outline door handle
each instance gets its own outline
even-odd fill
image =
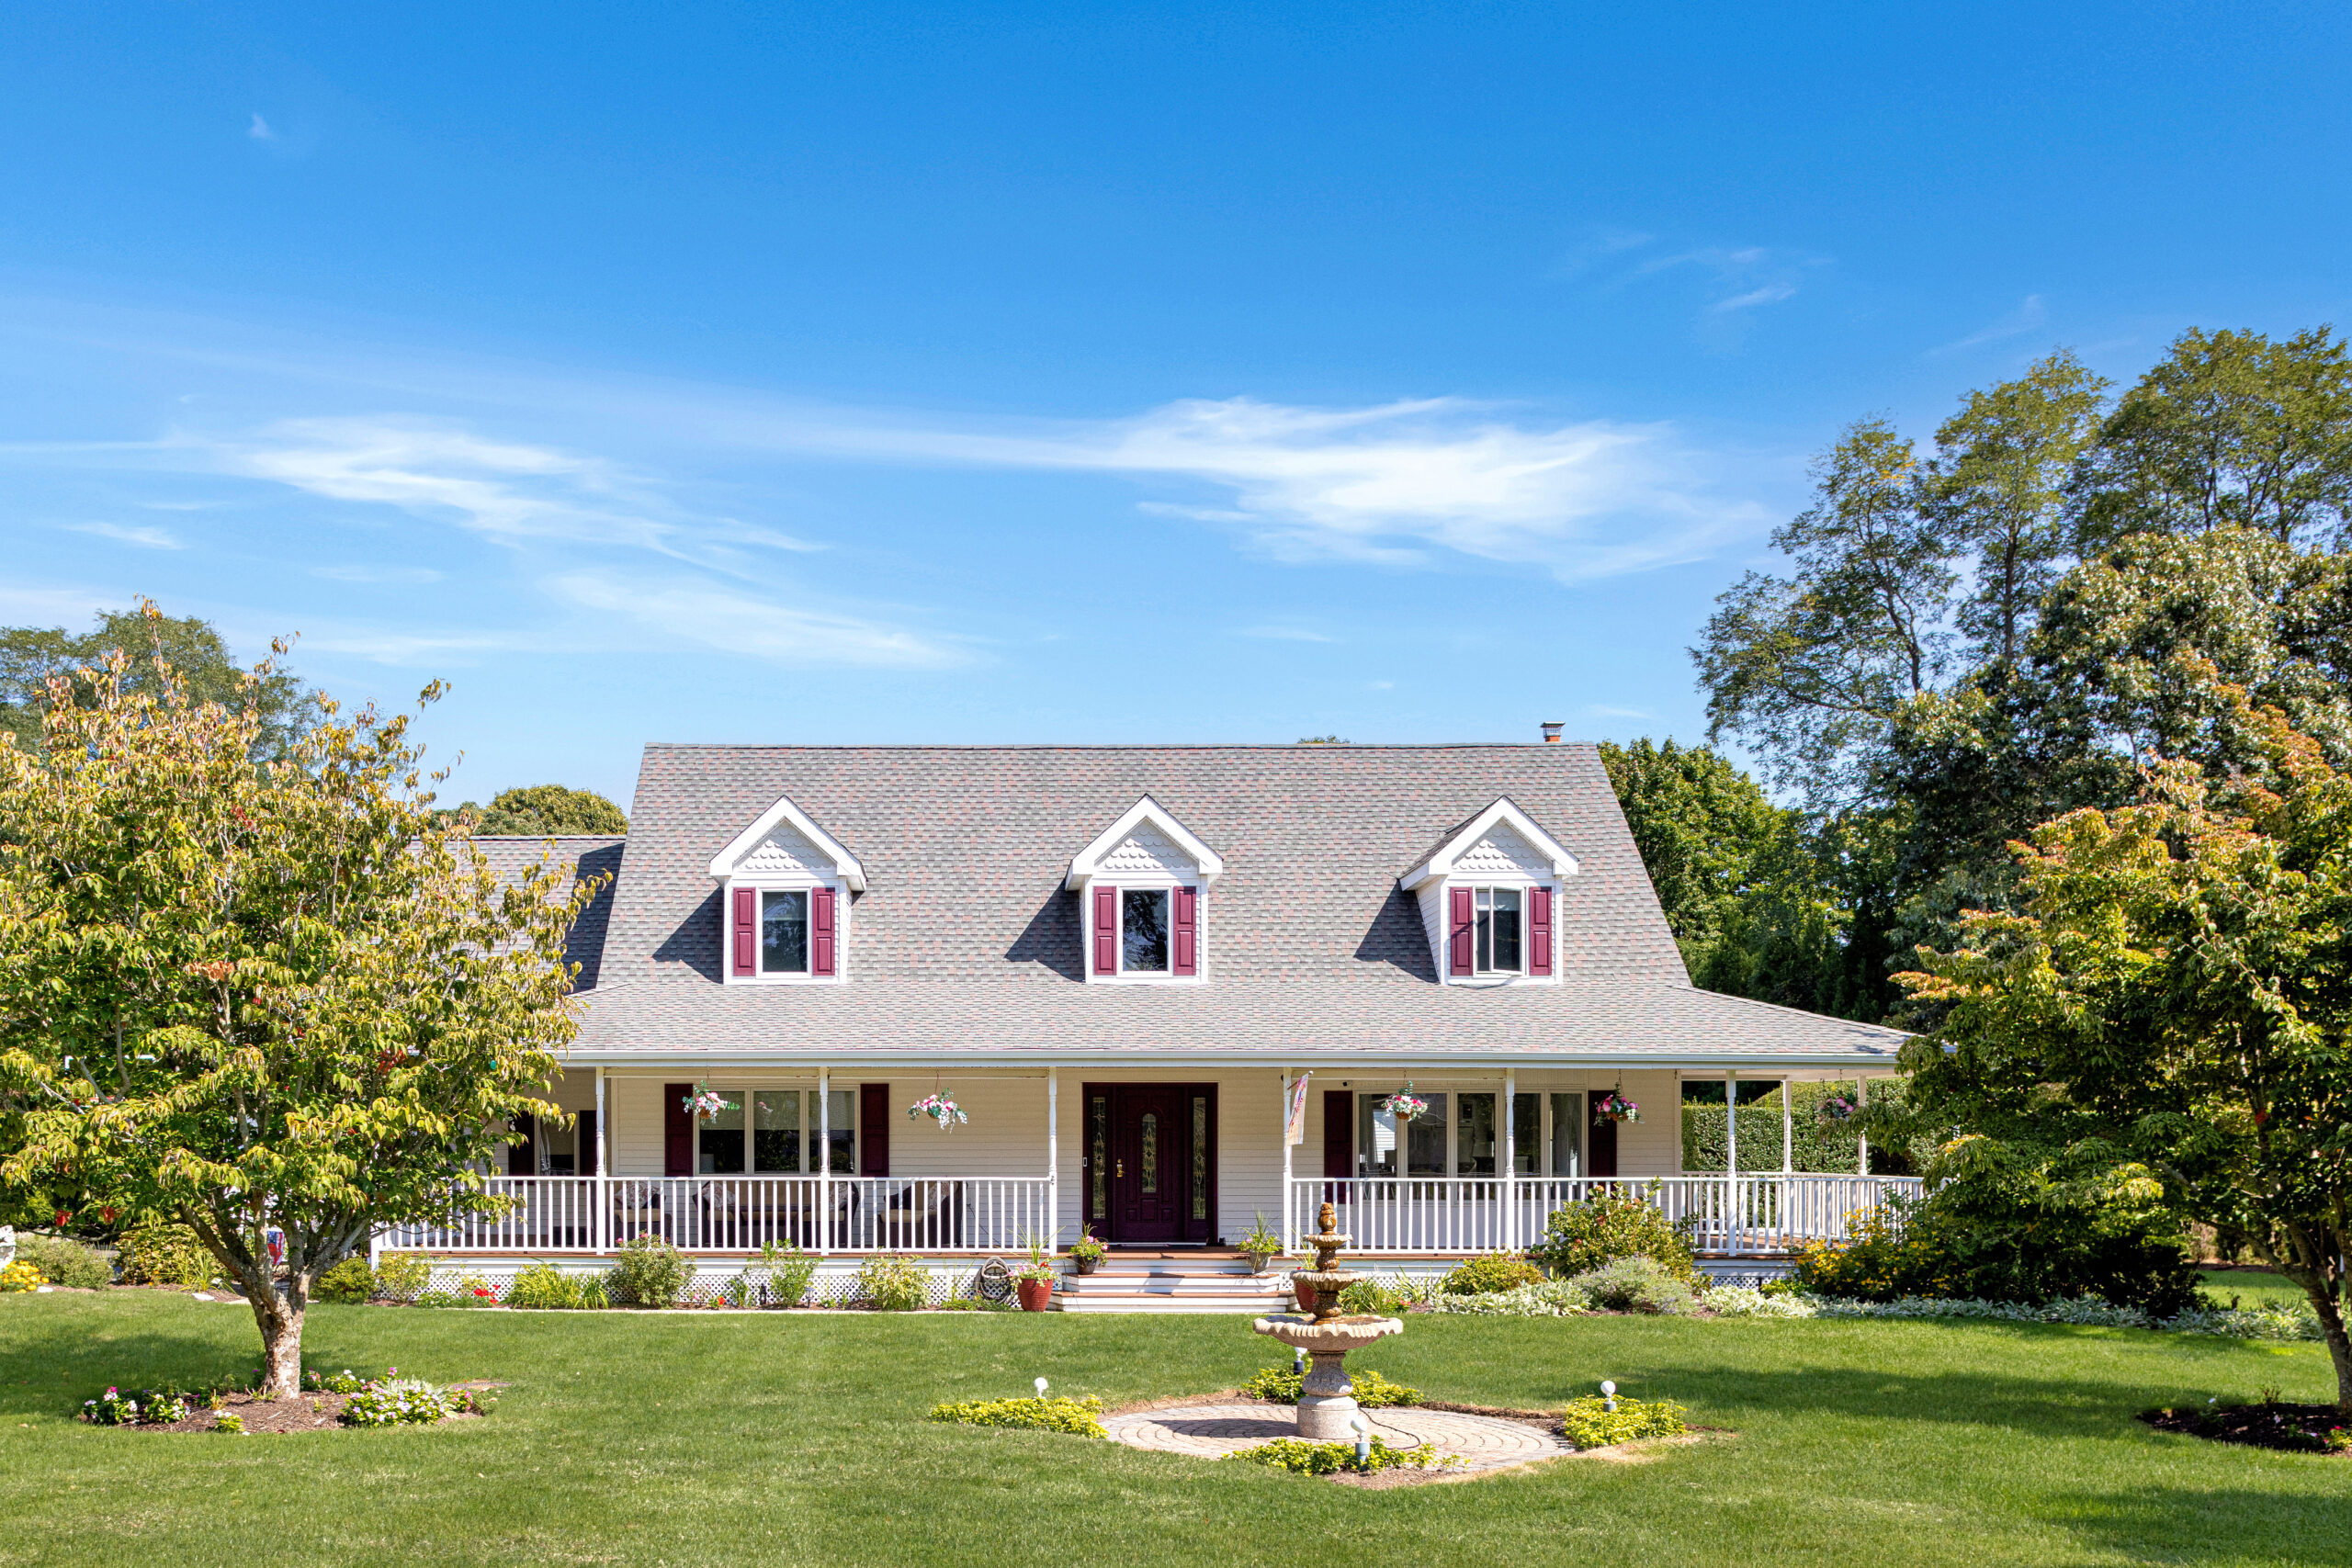
[[[1114,1179],[1124,1179],[1124,1159],[1114,1162]]]

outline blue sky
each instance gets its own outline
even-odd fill
[[[1924,437],[1961,395],[2062,343],[2127,378],[2189,324],[2284,331],[2352,316],[2352,18],[2323,6],[12,6],[0,27],[0,623],[71,625],[140,593],[216,622],[243,653],[298,631],[297,669],[340,696],[398,703],[435,674],[454,686],[425,728],[461,796],[554,779],[628,797],[642,741],[1530,739],[1546,717],[1588,739],[1702,731],[1687,652],[1717,592],[1768,555],[1766,534],[1804,502],[1805,460],[1853,416],[1883,411]]]

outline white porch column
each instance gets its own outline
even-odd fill
[[[596,1213],[594,1233],[595,1249],[600,1255],[610,1251],[609,1160],[605,1153],[611,1143],[607,1101],[605,1068],[601,1065],[596,1068],[595,1084],[595,1183],[594,1191]]]
[[[1866,1134],[1858,1123],[1858,1176],[1866,1178],[1870,1175],[1868,1142]],[[1866,1103],[1867,1079],[1858,1072],[1857,1082],[1857,1117]]]
[[[1504,1249],[1514,1250],[1519,1247],[1519,1225],[1515,1197],[1515,1069],[1507,1069],[1503,1082],[1500,1104],[1500,1126],[1499,1192],[1503,1209],[1501,1231]]]
[[[1278,1135],[1282,1147],[1282,1185],[1280,1211],[1283,1240],[1286,1253],[1295,1248],[1294,1179],[1294,1159],[1289,1136],[1289,1103],[1293,1076],[1287,1068],[1280,1074],[1279,1129]]]
[[[820,1066],[818,1075],[820,1136],[817,1160],[819,1231],[817,1250],[820,1256],[830,1251],[833,1227],[830,1194],[830,1112],[829,1069]]]
[[[1782,1174],[1793,1174],[1793,1129],[1792,1081],[1785,1077],[1781,1080],[1783,1151]]]
[[[1736,1254],[1740,1250],[1737,1192],[1737,1178],[1736,1070],[1726,1068],[1727,1134],[1727,1152],[1725,1205],[1724,1221],[1726,1250]]]
[[[1048,1140],[1046,1182],[1047,1239],[1049,1246],[1057,1240],[1059,1228],[1058,1183],[1057,1068],[1049,1066],[1046,1077],[1046,1103]]]

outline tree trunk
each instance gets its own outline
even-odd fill
[[[2321,1321],[2337,1381],[2337,1404],[2348,1411],[2352,1411],[2352,1337],[2348,1337],[2339,1303],[2333,1297],[2307,1284],[2306,1289]]]
[[[302,1335],[307,1295],[299,1278],[289,1279],[285,1295],[280,1294],[266,1251],[255,1265],[240,1270],[239,1278],[254,1314],[263,1347],[263,1364],[259,1394],[266,1399],[291,1399],[300,1393]]]

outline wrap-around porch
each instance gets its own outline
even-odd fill
[[[1719,1069],[1421,1071],[1413,1089],[1432,1110],[1404,1124],[1380,1109],[1405,1076],[1350,1067],[1301,1075],[1271,1069],[1093,1069],[808,1072],[715,1067],[688,1083],[668,1071],[602,1067],[567,1077],[554,1096],[576,1119],[571,1128],[520,1129],[505,1171],[483,1178],[503,1212],[385,1233],[378,1247],[456,1255],[599,1257],[644,1234],[695,1254],[741,1254],[785,1243],[819,1254],[1010,1255],[1036,1243],[1062,1247],[1087,1227],[1116,1246],[1227,1247],[1261,1221],[1292,1246],[1329,1201],[1359,1254],[1396,1257],[1456,1255],[1530,1245],[1555,1209],[1603,1191],[1637,1198],[1684,1223],[1702,1254],[1765,1258],[1845,1235],[1850,1216],[1920,1189],[1917,1179],[1871,1175],[1860,1139],[1852,1172],[1743,1169],[1734,1116],[1726,1170],[1685,1172],[1678,1116],[1686,1083],[1832,1078],[1831,1072],[1736,1074]],[[949,1132],[908,1116],[909,1104],[944,1087],[971,1118]],[[1610,1093],[1643,1103],[1647,1123],[1597,1122],[1594,1107]],[[705,1084],[732,1106],[716,1118],[687,1118],[680,1101]],[[1787,1164],[1797,1141],[1785,1134],[1775,1152]]]

